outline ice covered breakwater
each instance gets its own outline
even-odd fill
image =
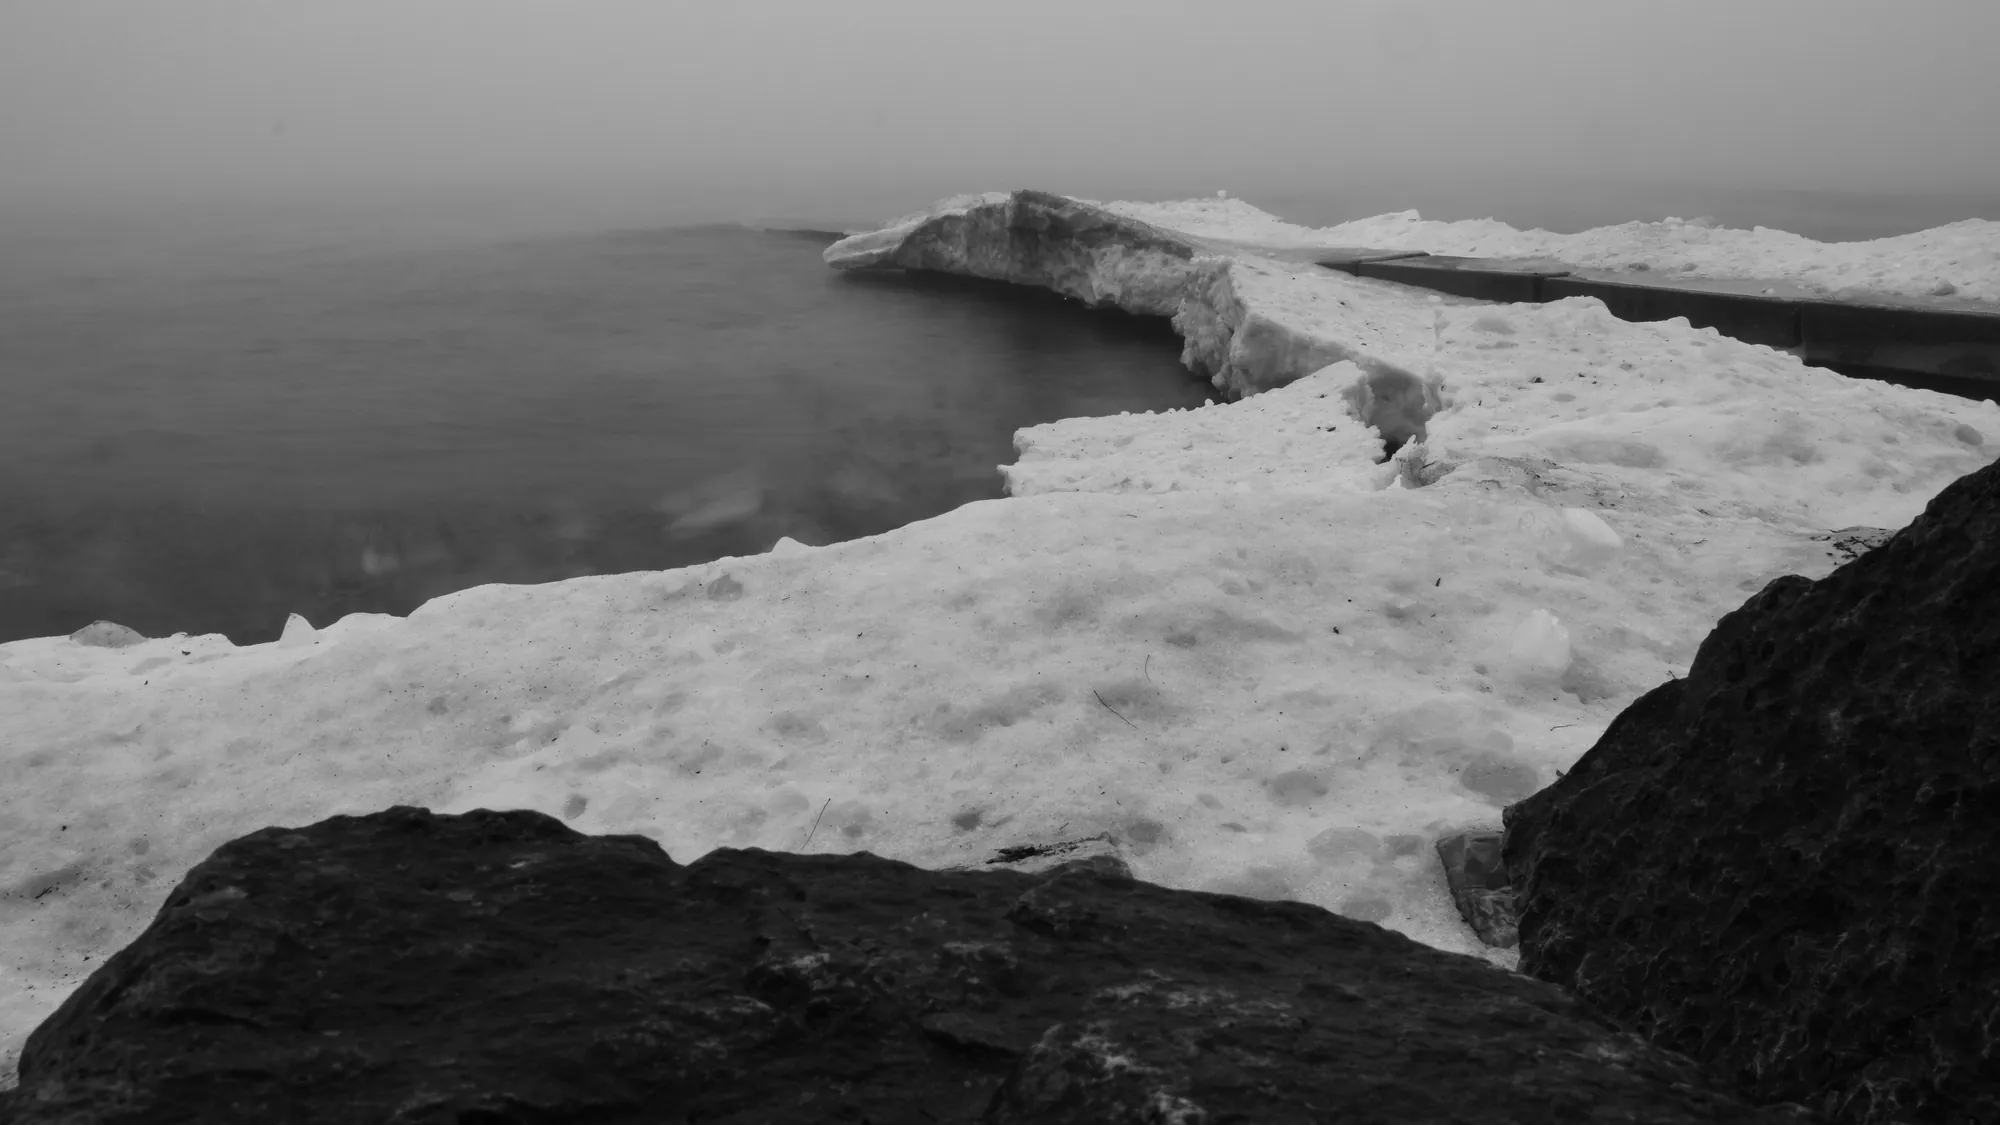
[[[1387,386],[1409,387],[1410,380],[1394,376],[1396,351],[1424,343],[1420,316],[1393,340],[1382,335],[1389,325],[1328,324],[1268,299],[1269,279],[1242,258],[1307,263],[1502,303],[1594,296],[1626,320],[1655,321],[1677,317],[1851,373],[1987,399],[2000,382],[2000,224],[1975,220],[1871,243],[1822,244],[1777,230],[1736,231],[1705,222],[1632,223],[1568,235],[1514,229],[1491,221],[1423,222],[1412,211],[1320,229],[1293,226],[1237,200],[1094,204],[1040,192],[965,196],[829,248],[826,260],[842,270],[892,267],[940,270],[1029,284],[1136,313],[1171,317],[1185,339],[1184,362],[1232,398],[1285,383],[1327,363],[1352,358]],[[1379,317],[1398,308],[1391,303],[1366,310]]]
[[[1042,287],[1096,306],[1111,306],[1133,314],[1169,317],[1184,340],[1183,362],[1233,400],[1281,386],[1340,361],[1353,362],[1367,375],[1354,399],[1358,413],[1374,415],[1401,438],[1421,434],[1422,420],[1439,406],[1435,390],[1410,371],[1413,362],[1428,353],[1435,325],[1427,309],[1392,294],[1339,283],[1265,254],[1247,255],[1225,238],[1192,235],[1133,218],[1090,203],[1038,191],[959,197],[922,214],[835,243],[824,252],[827,263],[842,271],[893,268],[938,271]]]

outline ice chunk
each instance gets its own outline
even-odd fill
[[[1588,509],[1568,507],[1562,509],[1562,517],[1571,556],[1576,562],[1584,564],[1600,562],[1623,547],[1622,538],[1599,515]]]
[[[1537,552],[1544,566],[1575,572],[1589,572],[1599,568],[1623,549],[1623,539],[1600,515],[1589,509],[1567,507],[1558,509],[1531,509],[1521,515],[1521,526],[1538,542]]]
[[[313,643],[316,636],[316,630],[304,617],[296,613],[289,615],[278,643],[281,648],[293,648]]]
[[[1427,435],[1426,424],[1443,406],[1443,382],[1436,374],[1422,377],[1388,363],[1377,361],[1364,368],[1348,360],[1330,368],[1353,367],[1357,378],[1341,392],[1355,417],[1378,430],[1384,442],[1385,450],[1382,460],[1386,460],[1411,441],[1423,442]]]
[[[99,620],[71,634],[70,639],[81,645],[96,647],[121,648],[144,642],[147,638],[133,629],[109,621]]]
[[[1529,679],[1559,677],[1568,667],[1573,657],[1569,629],[1551,612],[1545,609],[1536,609],[1514,630],[1509,647],[1509,662],[1517,675]]]

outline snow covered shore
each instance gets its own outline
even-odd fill
[[[539,808],[589,833],[646,833],[682,862],[720,846],[872,852],[925,865],[983,862],[1001,849],[1095,838],[1165,885],[1302,899],[1506,966],[1512,954],[1481,948],[1450,907],[1429,841],[1445,831],[1498,824],[1499,808],[1553,780],[1638,693],[1684,670],[1714,621],[1778,574],[1823,575],[1842,559],[1838,528],[1901,526],[1948,482],[1991,461],[2000,447],[2000,406],[1845,378],[1677,321],[1631,325],[1582,298],[1539,306],[1474,306],[1233,249],[1252,229],[1183,218],[1213,207],[1161,204],[1140,230],[1079,206],[1076,226],[1028,237],[998,213],[1005,197],[981,197],[845,245],[883,265],[928,229],[1000,273],[1052,247],[1041,283],[1178,317],[1196,362],[1250,398],[1200,410],[1062,421],[1020,431],[1007,499],[976,503],[877,537],[671,570],[467,590],[432,601],[404,620],[368,614],[243,649],[218,636],[165,638],[116,649],[51,638],[0,644],[0,1049],[9,1052],[94,966],[137,934],[184,871],[222,842],[257,828],[402,805]],[[1417,437],[1386,464],[1366,410]]]
[[[1164,203],[1114,202],[1103,205],[1110,213],[1200,236],[1274,248],[1367,248],[1474,257],[1552,259],[1579,269],[1635,270],[1649,275],[1782,281],[1804,290],[1842,297],[1948,297],[1975,302],[2000,303],[2000,221],[1972,219],[1909,234],[1867,241],[1823,243],[1781,230],[1723,228],[1706,219],[1627,223],[1567,234],[1538,230],[1521,231],[1497,220],[1430,221],[1411,211],[1381,215],[1324,228],[1297,227],[1236,199],[1199,199]]]

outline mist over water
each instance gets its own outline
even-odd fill
[[[1033,188],[1086,198],[1160,200],[1214,195],[1219,189],[1294,222],[1320,227],[1410,208],[1436,220],[1493,218],[1518,227],[1570,232],[1625,222],[1708,217],[1730,227],[1768,226],[1828,242],[1882,238],[1978,217],[2000,221],[2000,176],[1988,189],[1947,191],[1859,191],[1817,187],[1758,187],[1720,182],[1645,180],[1577,174],[1532,176],[1473,173],[1441,174],[1368,169],[1336,175],[1258,177],[1215,168],[1205,175],[935,175],[782,198],[705,195],[654,183],[602,183],[585,189],[537,190],[499,185],[479,190],[361,191],[334,201],[266,197],[185,201],[29,200],[0,194],[0,253],[52,269],[192,268],[235,255],[352,254],[383,250],[464,246],[528,236],[725,224],[777,230],[850,231],[868,229],[956,194]]]

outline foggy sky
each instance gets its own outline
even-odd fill
[[[1234,0],[1037,0],[976,4],[947,0],[0,0],[0,199],[177,200],[333,199],[493,191],[643,196],[715,218],[799,210],[817,200],[924,202],[942,193],[1032,186],[1101,197],[1273,191],[1408,177],[1506,178],[1562,175],[1867,191],[1990,191],[2000,185],[2000,86],[1992,56],[2000,32],[1996,0]]]

